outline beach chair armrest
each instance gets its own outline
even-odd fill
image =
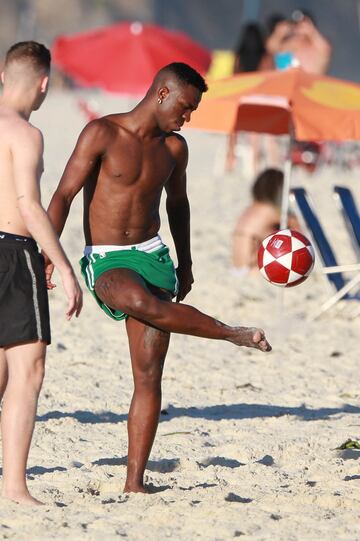
[[[331,274],[339,272],[352,272],[359,271],[360,269],[360,263],[356,264],[342,265],[330,267],[322,267],[321,271],[326,274]]]

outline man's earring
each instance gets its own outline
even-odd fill
[[[158,98],[157,102],[158,100],[158,104],[162,104],[162,99],[160,98]]]

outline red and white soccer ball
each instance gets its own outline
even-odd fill
[[[297,231],[289,229],[285,229],[276,232],[270,235],[263,240],[258,252],[258,262],[259,270],[266,280],[275,285],[282,287],[292,287],[301,283],[307,278],[313,269],[315,258],[314,250],[309,240],[302,234]]]

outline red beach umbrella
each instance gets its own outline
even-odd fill
[[[81,85],[88,87],[97,87],[111,92],[135,95],[143,94],[149,87],[153,77],[158,70],[165,65],[172,62],[185,62],[204,75],[210,65],[211,55],[209,51],[182,32],[170,30],[153,24],[144,24],[137,22],[123,22],[98,29],[67,36],[60,36],[54,41],[52,49],[52,56],[55,65]]]

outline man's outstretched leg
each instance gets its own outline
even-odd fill
[[[5,348],[8,370],[8,379],[3,401],[1,420],[3,455],[3,473],[2,496],[16,502],[37,505],[41,503],[30,495],[26,482],[26,465],[34,427],[38,399],[44,375],[46,344],[38,341]]]
[[[270,351],[271,347],[267,341],[262,330],[251,327],[229,326],[201,312],[192,306],[180,303],[173,303],[157,298],[147,287],[143,279],[134,271],[127,269],[112,269],[102,274],[95,283],[95,290],[98,297],[109,306],[124,312],[132,317],[146,322],[155,327],[167,332],[173,332],[214,339],[230,341],[236,345],[256,348],[262,351]]]
[[[127,323],[127,328],[134,381],[134,392],[128,418],[128,454],[127,477],[124,492],[146,492],[143,482],[144,472],[156,433],[161,407],[161,381],[164,361],[168,348],[170,337],[169,333],[151,327],[144,323],[129,317]]]

